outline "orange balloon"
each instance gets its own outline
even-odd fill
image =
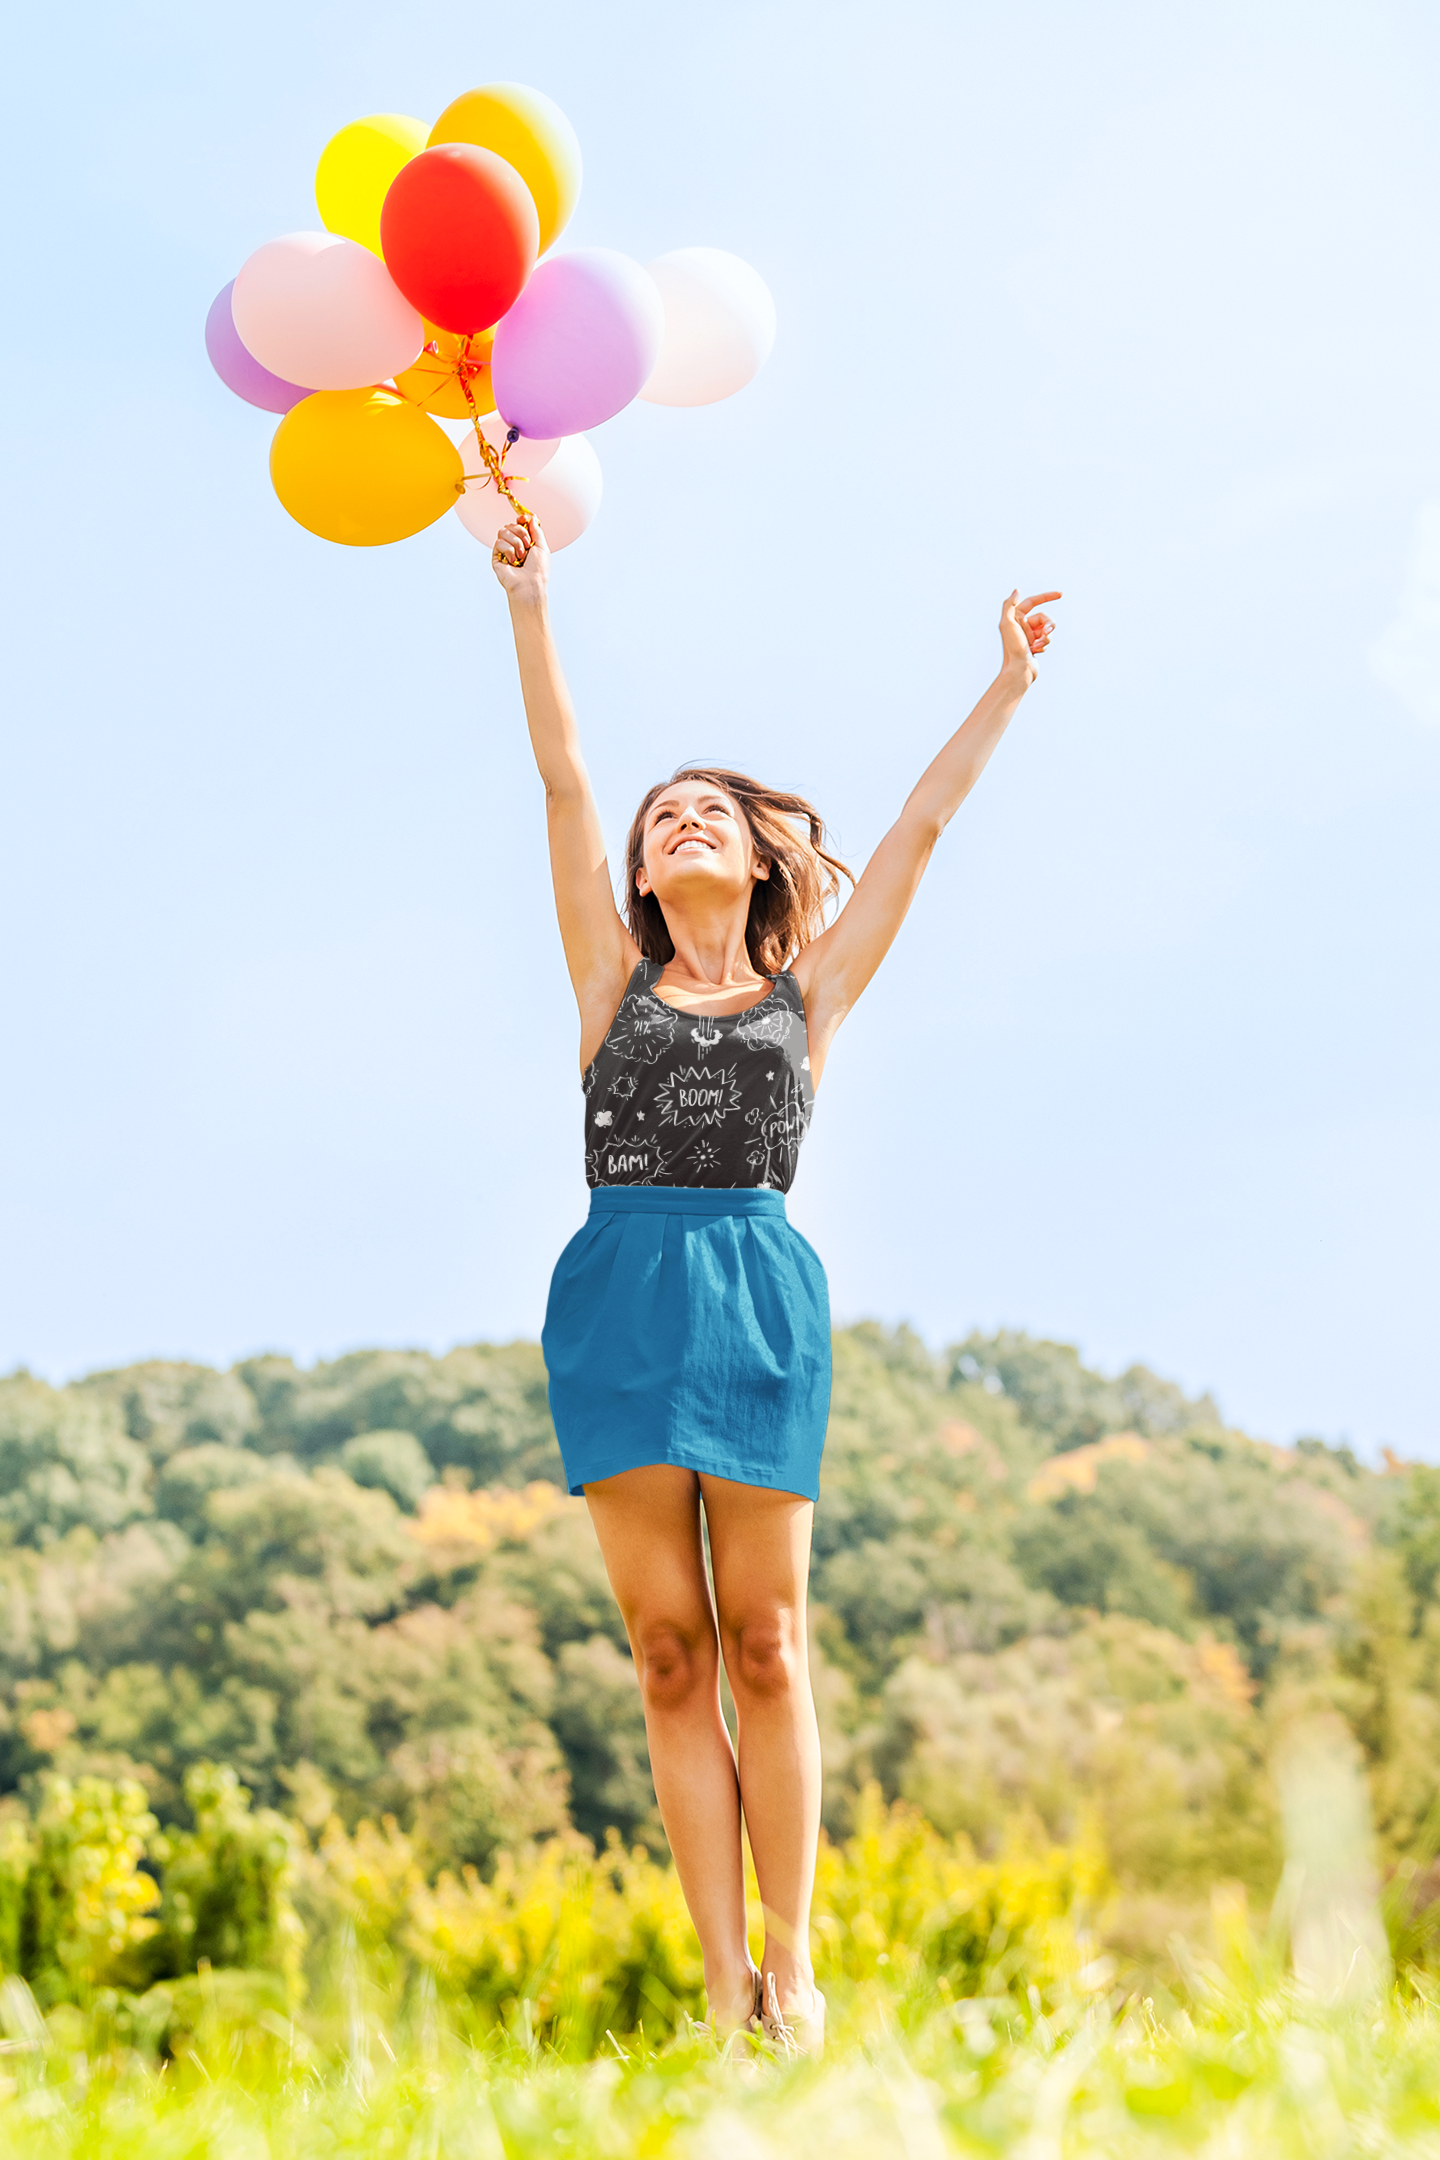
[[[581,184],[581,152],[573,127],[558,106],[540,91],[514,83],[493,83],[461,94],[442,113],[427,137],[430,146],[465,142],[494,152],[518,172],[534,200],[538,217],[540,252],[546,251],[566,224],[574,208]]]
[[[456,503],[467,485],[460,455],[437,423],[389,390],[379,388],[314,393],[292,408],[277,428],[270,450],[270,474],[276,494],[290,515],[314,534],[350,546],[384,545],[408,537],[434,522]]]
[[[428,413],[451,419],[467,419],[494,411],[495,404],[490,375],[490,356],[494,339],[493,329],[465,337],[425,322],[426,346],[412,367],[396,372],[394,383],[404,397]]]

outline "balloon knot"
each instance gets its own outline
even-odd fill
[[[518,516],[523,517],[529,514],[527,507],[514,495],[503,465],[504,452],[498,453],[482,432],[479,422],[479,415],[474,415],[473,424],[477,448],[486,476],[486,482],[494,485],[497,492],[508,500]],[[518,439],[518,431],[511,431],[513,436]],[[509,449],[509,437],[505,448]]]

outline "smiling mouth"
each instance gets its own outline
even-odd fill
[[[672,855],[677,855],[682,852],[701,851],[713,851],[714,844],[699,836],[692,835],[684,838],[677,842],[671,851]]]

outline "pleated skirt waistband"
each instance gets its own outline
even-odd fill
[[[785,1217],[785,1195],[771,1189],[634,1186],[609,1186],[591,1188],[590,1216],[623,1213],[718,1216],[729,1215],[761,1215]]]

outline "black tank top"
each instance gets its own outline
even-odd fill
[[[586,1096],[586,1170],[589,1186],[642,1185],[789,1190],[814,1103],[803,999],[789,972],[772,978],[773,988],[759,1003],[731,1016],[684,1014],[653,994],[663,968],[643,959],[633,973],[609,1031],[582,1080]]]

